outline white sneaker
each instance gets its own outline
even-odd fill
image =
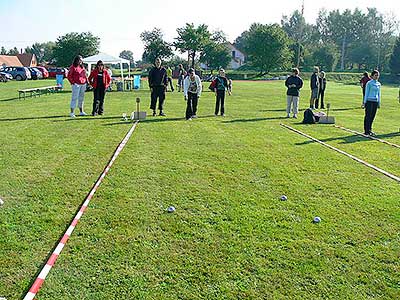
[[[197,115],[194,115],[190,118],[198,118]]]
[[[190,121],[193,120],[191,119],[193,118],[189,118],[185,120]]]
[[[290,114],[288,114],[287,113],[286,118],[290,118]]]
[[[294,119],[297,119],[297,115],[295,113],[293,116]]]
[[[75,118],[76,117],[74,113],[72,112],[68,115],[72,118]]]
[[[80,112],[79,116],[86,116],[88,115],[84,112]]]

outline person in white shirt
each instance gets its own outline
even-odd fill
[[[201,96],[202,88],[202,84],[200,79],[198,75],[196,75],[194,69],[192,68],[188,70],[188,75],[184,80],[183,84],[185,101],[187,101],[186,116],[186,120],[192,120],[192,118],[197,118],[196,111],[197,113],[197,108],[199,97]]]

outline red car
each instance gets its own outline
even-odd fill
[[[68,70],[65,68],[61,68],[58,67],[54,68],[48,68],[49,76],[51,78],[55,78],[57,74],[58,75],[63,75],[65,79],[66,78],[68,74]]]
[[[49,77],[49,73],[47,69],[45,67],[41,66],[36,66],[35,68],[39,69],[42,73],[43,75],[43,79],[47,78]]]

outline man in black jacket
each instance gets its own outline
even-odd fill
[[[319,86],[319,82],[318,78],[319,74],[319,69],[318,67],[314,67],[314,71],[311,77],[310,84],[311,91],[310,104],[310,108],[312,109],[319,108],[314,106],[317,105],[318,105],[318,100]]]
[[[288,88],[287,93],[287,106],[286,110],[287,114],[286,118],[290,118],[290,114],[292,106],[293,104],[293,118],[297,118],[298,111],[299,97],[299,92],[303,85],[303,81],[302,80],[299,76],[299,71],[297,68],[293,68],[292,71],[292,75],[288,77],[286,81],[285,82],[285,86]]]
[[[165,98],[165,93],[167,85],[167,76],[165,68],[161,66],[161,58],[156,58],[155,62],[155,66],[150,70],[148,79],[149,85],[151,92],[151,102],[150,107],[153,111],[153,116],[156,116],[156,111],[157,97],[159,100],[159,105],[158,107],[160,111],[159,116],[165,116],[165,113],[163,111],[163,106]]]

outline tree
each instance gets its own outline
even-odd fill
[[[97,54],[99,51],[100,37],[94,36],[91,32],[87,32],[79,33],[73,32],[67,34],[63,36],[58,37],[53,53],[55,61],[58,66],[69,66],[72,62],[75,56],[80,55],[85,57]]]
[[[35,43],[30,47],[25,48],[25,52],[35,54],[37,60],[40,64],[52,62],[53,58],[53,51],[56,45],[55,42],[48,41],[50,42],[42,43]]]
[[[133,67],[134,67],[135,62],[133,56],[133,52],[129,50],[123,50],[119,55],[119,57],[126,59],[130,61],[130,66]]]
[[[162,31],[158,28],[155,28],[151,31],[145,31],[141,33],[140,37],[144,45],[144,52],[142,56],[143,61],[150,63],[154,63],[155,59],[159,57],[164,60],[165,60],[172,56],[173,54],[171,45],[164,40]]]
[[[7,53],[6,48],[5,50],[4,46],[2,46],[0,51],[0,55],[6,55]]]
[[[177,50],[178,50],[182,53],[188,52],[188,65],[191,59],[191,66],[194,67],[196,55],[204,51],[206,46],[210,43],[211,34],[208,29],[208,26],[204,24],[199,25],[196,29],[193,23],[186,23],[186,27],[178,28],[177,30],[178,36],[173,44]]]
[[[325,44],[316,48],[314,52],[312,54],[312,60],[315,66],[320,66],[322,70],[331,71],[333,71],[335,68],[339,58],[339,53],[335,45],[331,44]]]
[[[15,47],[14,48],[9,50],[7,54],[10,55],[18,55],[20,53],[18,49]]]
[[[251,25],[249,30],[242,33],[241,39],[245,53],[248,55],[248,63],[260,72],[259,76],[264,75],[274,69],[285,69],[290,66],[290,62],[292,55],[288,47],[289,45],[289,38],[286,33],[278,24],[266,25],[255,23]]]
[[[215,31],[212,35],[208,43],[204,47],[202,52],[200,55],[200,62],[206,64],[208,68],[210,68],[212,74],[212,71],[221,67],[226,68],[231,60],[231,56],[229,48],[227,46],[227,40],[224,33],[221,31]]]
[[[396,42],[394,47],[393,52],[390,58],[390,69],[392,74],[400,74],[400,35],[398,38],[397,36]]]

